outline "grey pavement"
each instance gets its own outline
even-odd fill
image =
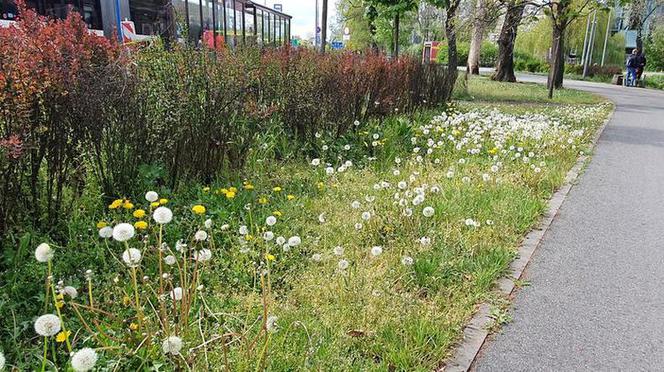
[[[578,81],[566,81],[565,86],[601,94],[616,102],[616,111],[599,140],[591,162],[572,189],[525,272],[524,277],[531,284],[516,292],[512,311],[513,319],[500,333],[486,341],[472,368],[478,371],[664,371],[664,92]],[[544,77],[520,75],[521,80],[543,82]]]

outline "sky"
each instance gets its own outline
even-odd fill
[[[293,17],[291,27],[291,36],[299,36],[306,39],[313,38],[315,26],[315,8],[316,0],[253,0],[257,3],[273,8],[274,3],[283,5],[283,12]],[[328,14],[328,25],[333,23],[336,12],[336,4],[338,0],[328,0],[329,5]],[[322,0],[319,0],[319,7],[321,6]]]

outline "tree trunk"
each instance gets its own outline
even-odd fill
[[[492,80],[510,82],[516,82],[516,77],[514,71],[514,60],[513,56],[514,50],[514,45],[517,34],[518,27],[522,18],[525,4],[522,0],[517,0],[509,4],[499,38],[498,43],[499,48],[496,66],[496,72],[492,75]]]
[[[483,40],[486,22],[485,20],[487,14],[486,5],[487,5],[485,0],[477,0],[473,22],[473,28],[469,51],[467,63],[467,70],[474,75],[479,75],[481,46]]]
[[[457,67],[458,65],[458,57],[456,41],[456,12],[459,4],[459,0],[451,0],[447,9],[445,23],[445,31],[448,41],[447,45],[448,51],[447,77],[446,82],[448,90],[447,93],[447,100],[451,100],[458,73]]]
[[[552,29],[552,41],[550,71],[546,86],[549,88],[549,98],[551,98],[553,89],[561,89],[563,84],[564,64],[564,33],[565,29],[559,26],[554,25]]]
[[[396,13],[394,20],[393,39],[393,44],[392,48],[393,56],[394,58],[398,58],[399,54],[399,39],[400,29],[399,31],[400,25],[400,17],[399,13]]]
[[[325,53],[326,49],[327,41],[327,29],[328,7],[328,0],[323,0],[322,3],[322,13],[321,36],[321,45],[320,49],[321,53]]]

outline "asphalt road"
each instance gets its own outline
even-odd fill
[[[525,279],[531,284],[516,292],[512,314],[513,319],[501,332],[486,342],[473,366],[475,371],[664,371],[664,91],[658,91],[567,80],[565,86],[602,94],[616,103],[615,114],[600,138],[589,166],[572,189],[526,270]],[[520,76],[521,80],[544,81],[540,76]]]

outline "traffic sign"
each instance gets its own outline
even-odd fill
[[[332,41],[330,44],[332,48],[336,50],[343,49],[344,45],[343,42],[339,41]]]

